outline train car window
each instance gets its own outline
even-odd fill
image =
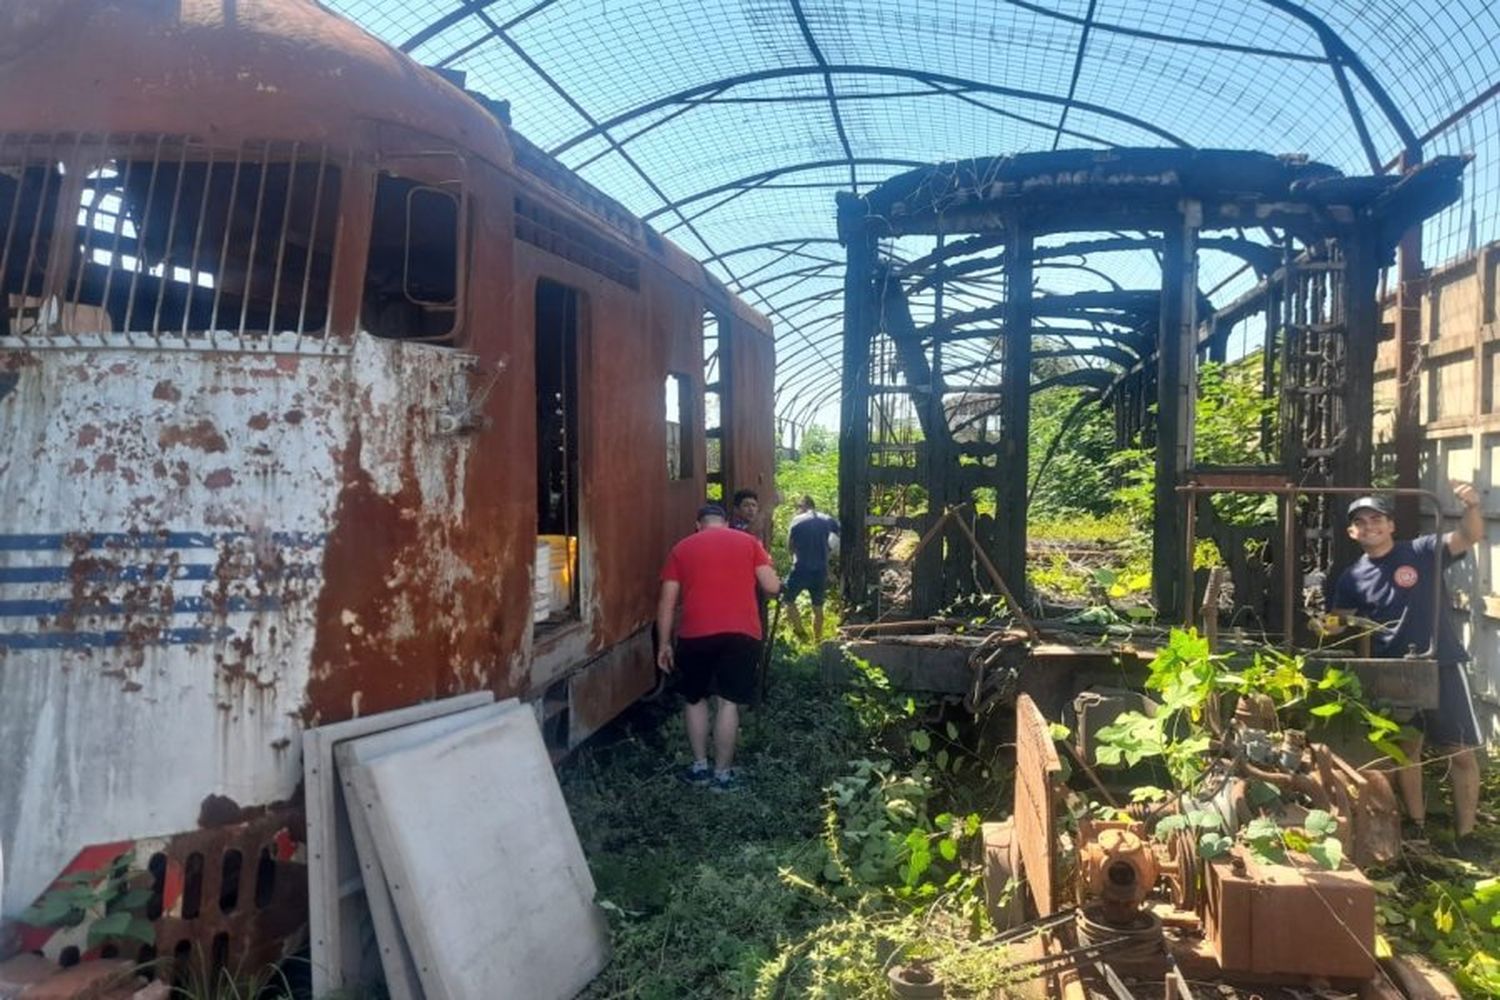
[[[710,499],[723,500],[726,495],[727,472],[726,467],[726,431],[724,418],[726,409],[727,338],[723,336],[725,325],[721,316],[709,309],[702,316],[703,375],[704,389],[707,494]]]
[[[56,137],[40,152],[34,144],[0,137],[0,200],[4,204],[4,278],[11,311],[10,332],[105,333],[200,336],[208,332],[321,334],[326,327],[336,242],[340,173],[324,153],[294,144],[261,143],[226,152],[181,139],[128,137]],[[56,306],[37,311],[47,241],[60,256],[55,283],[46,293]],[[74,225],[52,236],[54,222],[72,217]],[[40,156],[52,162],[45,169],[29,164]]]
[[[691,380],[685,375],[677,373],[668,373],[665,382],[666,432],[668,479],[673,480],[691,479],[693,474],[693,454],[690,416],[693,412]]]
[[[0,245],[0,281],[3,285],[7,310],[6,334],[19,334],[31,331],[39,324],[44,280],[62,174],[59,164],[49,163],[40,165],[23,163],[0,168],[0,231],[4,233]]]
[[[579,605],[578,555],[580,483],[579,450],[579,354],[580,294],[575,290],[550,281],[540,281],[536,288],[535,351],[538,526],[533,617],[537,630],[564,624],[578,619]]]
[[[375,336],[393,339],[451,342],[457,338],[460,291],[461,203],[455,193],[383,172],[377,183],[360,325]]]

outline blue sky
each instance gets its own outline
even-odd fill
[[[1055,148],[1185,144],[1305,154],[1349,172],[1370,172],[1367,158],[1318,31],[1273,3],[1232,0],[895,0],[857,3],[820,0],[500,0],[496,2],[335,0],[327,5],[399,47],[442,18],[451,23],[411,50],[414,59],[467,72],[470,88],[510,102],[515,127],[701,259],[776,323],[781,364],[778,401],[783,413],[829,421],[838,386],[840,248],[801,240],[832,238],[834,190],[850,186],[845,140],[861,189],[903,169],[902,164]],[[1474,0],[1320,0],[1301,6],[1336,33],[1419,136],[1500,80],[1500,5]],[[1428,263],[1447,261],[1500,236],[1500,102],[1497,97],[1429,140],[1428,153],[1474,153],[1463,202],[1428,223],[1424,233]],[[1396,129],[1351,65],[1350,86],[1378,155],[1389,159],[1400,147]],[[1108,271],[1126,287],[1152,287],[1158,280],[1153,257],[1115,254]],[[1053,292],[1104,287],[1086,272],[1054,271],[1043,277]],[[1200,267],[1204,287],[1218,285],[1239,266],[1234,259],[1206,253]],[[1215,298],[1228,302],[1246,282],[1232,279]]]

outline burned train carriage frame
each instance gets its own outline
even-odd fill
[[[1194,607],[1185,487],[1368,485],[1371,475],[1374,366],[1379,328],[1377,279],[1403,233],[1458,197],[1465,158],[1439,157],[1399,174],[1352,178],[1304,158],[1225,150],[1116,149],[1056,151],[940,164],[900,174],[861,196],[838,196],[839,235],[847,253],[840,464],[845,598],[854,609],[879,601],[880,533],[905,530],[925,537],[949,508],[965,508],[978,544],[1013,591],[1024,590],[1031,394],[1055,384],[1076,384],[1114,413],[1118,448],[1142,432],[1155,451],[1153,577],[1155,605],[1166,616]],[[1197,359],[1223,360],[1228,334],[1252,318],[1265,324],[1264,394],[1280,398],[1279,439],[1265,442],[1270,461],[1258,467],[1208,468],[1194,459],[1193,433]],[[980,558],[950,518],[939,544],[923,545],[912,563],[910,611],[927,616],[964,594],[994,592]],[[1118,251],[1154,251],[1160,263],[1161,287],[1052,294],[1037,290],[1037,272],[1054,260]],[[1350,556],[1335,505],[1322,495],[1299,512],[1306,531],[1290,541],[1267,527],[1268,564],[1310,570]],[[1240,257],[1260,281],[1250,293],[1216,313],[1197,283],[1199,250],[1210,248]],[[1086,324],[1074,352],[1094,365],[1033,382],[1033,337],[1058,317]],[[1243,529],[1217,520],[1206,492],[1193,494],[1198,529],[1218,542],[1241,596],[1268,589],[1245,565]],[[996,305],[944,311],[943,287],[977,274],[1003,278],[1004,296]],[[910,485],[926,492],[915,513],[868,517],[872,499]],[[915,260],[898,261],[882,242],[910,235],[937,236],[936,250]],[[990,344],[984,365],[944,363],[944,345],[967,340]],[[892,431],[896,411],[914,415],[921,440]],[[912,302],[925,293],[936,314],[931,325],[917,326]],[[1261,620],[1280,628],[1281,602],[1264,595]],[[994,491],[996,514],[974,516],[978,490]]]
[[[676,248],[509,129],[500,113],[315,5],[281,0],[229,4],[10,4],[1,16],[0,117],[0,274],[7,303],[0,358],[0,837],[7,869],[2,913],[13,920],[63,873],[107,872],[123,856],[155,939],[104,945],[130,955],[201,953],[234,969],[270,957],[306,923],[298,757],[302,729],[471,690],[533,698],[554,748],[573,747],[654,684],[650,628],[656,567],[708,491],[771,487],[773,347],[767,324]],[[20,945],[65,961],[100,950],[82,926],[21,927]]]

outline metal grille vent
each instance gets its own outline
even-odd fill
[[[639,262],[634,256],[559,212],[526,197],[517,197],[515,201],[516,235],[518,239],[579,265],[634,291],[639,291]]]

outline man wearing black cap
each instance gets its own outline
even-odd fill
[[[684,715],[693,761],[681,777],[690,783],[710,785],[717,790],[731,790],[739,784],[733,765],[739,723],[738,706],[754,700],[762,634],[756,584],[769,595],[779,592],[780,582],[762,543],[748,532],[730,530],[723,506],[711,503],[698,509],[696,532],[673,546],[661,574],[662,584],[657,613],[658,669],[680,674],[679,687],[687,702]],[[713,723],[714,767],[708,765],[709,714],[707,696],[716,695],[719,703]],[[671,636],[680,597],[682,612],[675,650]]]
[[[1469,659],[1449,617],[1446,593],[1437,604],[1438,620],[1434,622],[1434,587],[1443,588],[1441,576],[1435,572],[1441,547],[1442,567],[1448,567],[1484,537],[1479,493],[1472,484],[1454,481],[1450,485],[1465,509],[1458,529],[1445,535],[1428,534],[1409,541],[1396,541],[1392,506],[1385,497],[1369,496],[1355,500],[1349,507],[1349,535],[1360,545],[1364,554],[1338,578],[1330,603],[1336,615],[1354,615],[1384,626],[1372,634],[1372,648],[1376,656],[1395,657],[1424,652],[1433,644],[1439,664],[1440,707],[1421,713],[1421,730],[1430,743],[1452,748],[1449,759],[1455,814],[1455,836],[1461,849],[1474,828],[1479,794],[1479,768],[1475,749],[1481,742],[1463,663]],[[1425,821],[1419,739],[1403,747],[1412,763],[1397,770],[1397,779],[1410,819],[1420,829]]]

